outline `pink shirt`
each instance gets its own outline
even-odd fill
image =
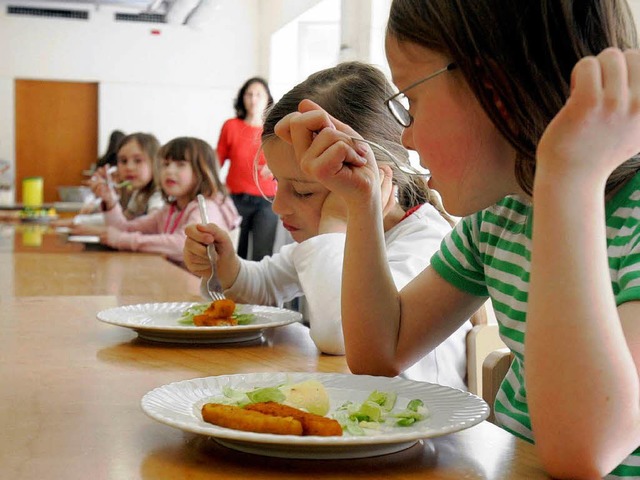
[[[140,217],[130,220],[126,219],[119,204],[105,213],[105,220],[107,227],[107,245],[120,250],[160,253],[177,262],[183,262],[183,247],[186,239],[185,230],[187,225],[201,222],[197,200],[193,200],[182,210],[178,210],[174,204],[166,205],[161,209]],[[236,229],[242,220],[229,196],[225,200],[222,195],[218,195],[215,200],[207,198],[206,203],[209,221],[229,231]]]

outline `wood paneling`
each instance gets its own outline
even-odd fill
[[[21,203],[21,182],[24,177],[33,176],[44,176],[44,202],[58,201],[57,186],[72,185],[80,185],[83,178],[82,172],[90,167],[97,157],[98,87],[97,83],[91,83],[21,80],[16,80],[15,86],[16,132],[16,177],[17,201]]]

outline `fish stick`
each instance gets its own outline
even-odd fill
[[[336,420],[303,411],[296,408],[274,402],[262,402],[260,403],[250,404],[243,408],[247,410],[261,413],[277,417],[290,417],[299,421],[302,426],[302,435],[333,436],[342,436],[342,427]]]
[[[218,318],[227,318],[232,316],[235,310],[236,306],[235,302],[230,299],[220,299],[212,302],[209,307],[205,310],[205,314]]]
[[[260,433],[268,433],[282,435],[302,435],[302,425],[300,421],[290,417],[281,417],[273,416],[235,406],[212,403],[207,403],[202,408],[202,417],[206,422],[223,427],[239,430]]]
[[[203,314],[195,315],[193,318],[194,326],[234,326],[238,324],[237,320],[231,317],[225,318],[221,318],[212,316],[205,313]]]

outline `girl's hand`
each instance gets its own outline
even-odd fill
[[[336,194],[332,192],[326,197],[322,206],[320,222],[319,223],[319,233],[334,233],[347,231],[347,218],[348,214],[346,202]],[[390,166],[382,164],[379,168],[380,194],[382,202],[383,216],[390,212],[397,204],[395,197],[395,188],[392,182],[393,174]]]
[[[587,177],[604,184],[612,171],[625,161],[640,151],[640,50],[621,51],[614,48],[608,48],[595,57],[585,57],[576,64],[572,73],[570,95],[565,105],[547,127],[540,141],[537,151],[537,176],[540,172],[551,173],[557,179],[561,177]]]
[[[331,191],[326,197],[322,206],[318,230],[320,234],[329,233],[343,233],[347,231],[347,207],[343,199]]]
[[[91,189],[95,196],[103,200],[105,204],[106,210],[110,210],[114,207],[118,200],[118,196],[114,188],[108,181],[107,166],[98,168],[87,184]]]
[[[183,250],[185,263],[189,271],[202,278],[208,278],[211,274],[211,265],[207,253],[207,245],[214,244],[217,255],[217,274],[223,288],[228,288],[234,283],[240,268],[240,262],[228,233],[223,229],[214,224],[193,224],[187,226],[185,230],[187,237]]]
[[[373,155],[368,146],[361,142],[353,142],[350,137],[359,135],[349,127],[331,116],[311,100],[303,100],[299,106],[299,112],[292,113],[282,119],[275,127],[275,132],[279,138],[292,145],[301,168],[306,173],[318,179],[324,186],[344,199],[348,203],[361,204],[379,193],[378,169]]]

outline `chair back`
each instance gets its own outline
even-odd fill
[[[483,388],[483,377],[482,373],[483,363],[486,357],[493,351],[507,347],[500,338],[497,324],[480,324],[474,326],[467,334],[466,338],[467,360],[467,382],[469,391],[479,396],[482,396]]]
[[[501,384],[510,367],[513,360],[513,355],[508,348],[502,348],[490,353],[485,359],[482,366],[482,397],[490,407],[491,412],[487,420],[495,424],[494,403]]]

